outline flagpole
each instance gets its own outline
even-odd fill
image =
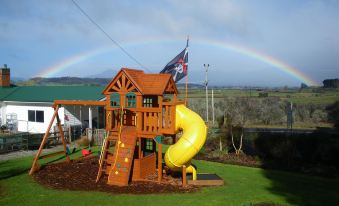
[[[186,75],[185,90],[185,105],[188,106],[188,72],[186,68]],[[189,45],[189,36],[188,34],[187,39],[186,49],[188,49]]]
[[[188,73],[186,76],[186,81],[185,85],[186,89],[185,94],[185,104],[187,107],[188,103]]]

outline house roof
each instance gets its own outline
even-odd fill
[[[55,100],[98,100],[104,97],[101,93],[104,87],[98,86],[23,86],[21,87],[11,87],[5,88],[7,87],[0,88],[0,101],[8,101],[29,102],[52,102]]]
[[[177,93],[177,89],[173,80],[171,74],[145,74],[144,71],[135,69],[126,68],[122,68],[120,71],[112,81],[106,88],[104,92],[108,90],[111,85],[117,81],[117,77],[119,77],[119,73],[124,73],[130,81],[132,81],[135,86],[139,92],[140,91],[143,95],[161,95],[165,93],[167,88],[169,84],[173,86],[174,88],[174,92]]]

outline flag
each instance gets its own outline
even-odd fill
[[[170,73],[172,76],[174,81],[177,82],[179,81],[187,75],[188,61],[188,41],[187,39],[187,44],[185,49],[181,52],[173,59],[168,63],[160,73]]]
[[[69,121],[69,119],[68,115],[64,114],[64,119],[65,121]]]

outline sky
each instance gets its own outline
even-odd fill
[[[0,0],[0,65],[7,64],[11,69],[11,76],[20,78],[74,76],[82,77],[97,76],[108,77],[109,71],[117,71],[122,67],[143,69],[147,72],[157,73],[185,47],[187,35],[189,35],[189,83],[203,83],[205,76],[203,64],[209,64],[209,85],[226,86],[298,86],[303,82],[319,86],[325,78],[339,78],[339,1],[333,0],[251,0],[208,0],[198,0],[138,1],[126,0],[104,1],[76,0],[83,10],[132,56],[139,61],[141,65],[126,55],[80,12],[71,0]]]

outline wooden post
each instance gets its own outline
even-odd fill
[[[170,127],[172,132],[176,131],[175,130],[176,118],[176,110],[177,96],[178,95],[174,94],[173,103],[171,107],[170,108],[170,117],[171,127]]]
[[[72,136],[71,131],[71,127],[69,124],[68,129],[68,135],[70,143],[72,142]]]
[[[31,169],[29,173],[29,175],[32,175],[36,170],[38,166],[38,160],[40,156],[48,138],[49,134],[49,132],[56,117],[58,113],[59,106],[57,105],[55,108],[55,110],[50,122],[43,138],[38,151],[33,161]]]
[[[160,183],[162,180],[162,144],[157,143],[158,145],[158,182]]]
[[[141,131],[143,130],[142,126],[143,118],[143,113],[141,112],[137,112],[136,117],[136,125],[137,131]],[[137,94],[136,99],[136,108],[142,108],[142,96],[139,94]]]
[[[138,139],[139,143],[138,152],[138,158],[141,159],[142,157],[142,140],[140,136]]]
[[[187,166],[183,165],[182,170],[182,185],[185,186],[187,185],[187,178],[186,171],[186,167]]]
[[[60,135],[62,142],[63,146],[66,159],[67,162],[70,162],[70,159],[67,153],[66,144],[64,136],[64,132],[61,125],[60,120],[58,113],[57,114],[56,116],[57,120],[57,124],[60,134]]]
[[[159,96],[158,99],[159,106],[160,110],[160,112],[158,116],[158,120],[159,128],[162,129],[164,128],[163,117],[163,96]]]

